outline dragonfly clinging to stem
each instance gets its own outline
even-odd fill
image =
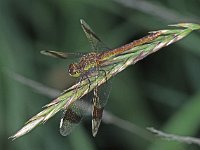
[[[90,80],[88,77],[95,71],[98,76],[98,72],[102,71],[102,65],[109,59],[121,54],[125,53],[132,48],[149,42],[157,38],[162,33],[158,32],[152,33],[149,35],[138,40],[136,40],[130,43],[114,49],[109,49],[101,40],[89,26],[84,20],[80,20],[82,28],[86,35],[90,43],[92,48],[92,52],[86,53],[69,53],[47,50],[41,51],[41,53],[46,55],[64,59],[70,58],[75,58],[80,57],[79,63],[73,63],[69,65],[68,72],[70,76],[80,79],[77,81],[79,82],[83,81],[81,80],[87,78],[90,83]],[[107,101],[110,91],[110,83],[106,81],[104,88],[106,90],[99,90],[98,84],[94,89],[93,99],[92,120],[92,132],[93,136],[96,136],[99,126],[101,122],[103,111]],[[78,102],[74,102],[70,107],[65,110],[62,118],[60,124],[60,133],[65,136],[69,134],[73,130],[74,126],[80,122],[85,113],[83,108],[81,108]],[[106,71],[105,74],[106,77]]]

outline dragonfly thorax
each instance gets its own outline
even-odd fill
[[[73,63],[69,65],[69,69],[68,71],[71,76],[76,77],[80,77],[80,76],[90,72],[94,68],[98,66],[99,62],[97,57],[98,57],[97,53],[93,52],[90,53],[86,54],[88,55],[85,55],[82,57],[81,58],[79,62],[80,63]]]

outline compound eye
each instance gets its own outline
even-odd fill
[[[75,69],[75,68],[74,64],[70,64],[68,70],[69,74],[72,75]]]
[[[80,76],[80,72],[78,71],[73,72],[73,75],[71,76],[75,77],[79,77]]]
[[[78,70],[78,65],[76,64],[70,64],[69,67],[68,71],[71,76],[76,77],[80,76],[80,74]]]
[[[74,74],[74,75],[78,75],[79,73],[76,71]]]

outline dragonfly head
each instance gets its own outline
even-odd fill
[[[81,74],[79,67],[80,66],[76,63],[72,63],[74,64],[70,64],[69,67],[68,71],[70,75],[70,76],[75,77],[79,77]]]

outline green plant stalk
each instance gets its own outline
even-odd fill
[[[105,77],[105,73],[99,73],[97,77],[93,76],[89,77],[89,78],[91,82],[89,83],[87,79],[83,80],[81,83],[77,83],[68,89],[63,92],[63,93],[50,103],[44,106],[44,110],[39,113],[26,122],[26,123],[17,133],[10,137],[13,140],[20,137],[25,134],[29,132],[34,128],[40,124],[45,122],[52,117],[58,112],[61,110],[66,109],[72,105],[76,100],[78,100],[85,95],[91,91],[97,86],[99,86],[104,83],[112,77],[122,71],[129,66],[135,63],[144,58],[150,54],[155,52],[162,48],[171,44],[183,38],[193,31],[194,30],[198,30],[200,29],[200,25],[196,24],[188,23],[179,23],[181,24],[172,25],[170,26],[177,27],[178,27],[178,29],[174,29],[154,31],[152,32],[161,32],[161,35],[148,43],[132,48],[125,53],[114,57],[105,62],[105,63],[102,68],[102,69],[106,71],[106,75]]]

